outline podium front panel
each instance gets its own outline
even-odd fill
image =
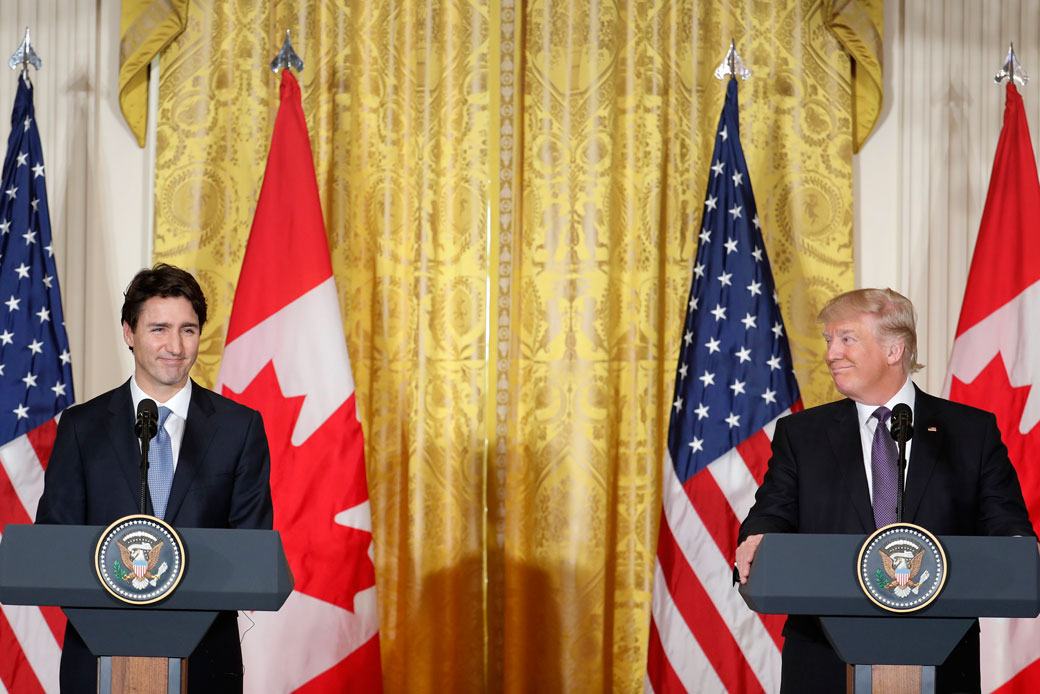
[[[935,619],[901,616],[897,621],[867,617],[822,617],[820,621],[824,632],[841,661],[852,664],[889,665],[941,665],[976,620],[968,618],[941,618]]]
[[[153,610],[141,608],[116,611],[104,609],[65,608],[65,613],[91,652],[98,656],[159,657],[188,658],[215,620],[217,612]]]

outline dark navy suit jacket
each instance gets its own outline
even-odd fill
[[[165,518],[174,527],[193,527],[271,529],[273,524],[269,449],[260,414],[193,383],[185,428]],[[106,525],[122,517],[140,512],[140,448],[133,430],[135,415],[128,381],[119,387],[65,411],[60,418],[54,446],[45,474],[45,488],[37,509],[36,523]],[[235,613],[221,613],[189,660],[189,692],[241,690],[242,664]],[[95,691],[97,662],[70,624],[66,630],[61,666],[62,692]],[[147,498],[147,513],[152,514],[151,500]]]
[[[1017,476],[1000,436],[994,414],[929,395],[916,388],[913,435],[904,494],[904,521],[919,525],[938,535],[1034,535]],[[778,532],[868,534],[876,530],[867,482],[855,402],[846,399],[795,413],[778,421],[774,434],[771,460],[754,504],[740,528],[739,542],[754,534]],[[792,615],[785,624],[784,635],[804,638],[825,643],[817,618]],[[789,671],[812,670],[812,663],[790,663],[784,658],[784,679]],[[978,663],[977,629],[973,631],[976,674]]]

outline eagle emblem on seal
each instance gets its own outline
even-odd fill
[[[139,546],[129,547],[121,541],[117,540],[122,562],[128,572],[122,574],[123,580],[129,582],[135,589],[144,589],[150,582],[153,586],[163,571],[152,573],[158,563],[163,542],[159,541],[149,549]]]
[[[920,587],[929,577],[929,572],[925,571],[917,581],[925,553],[924,548],[915,553],[906,549],[898,550],[888,553],[879,549],[884,571],[890,580],[884,583],[883,588],[890,591],[900,598],[904,598],[913,593],[917,593]]]

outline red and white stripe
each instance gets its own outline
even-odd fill
[[[66,619],[58,607],[43,607],[0,605],[0,693],[28,694],[40,692],[55,693],[59,691],[58,677],[60,657]],[[57,417],[27,434],[17,438],[0,447],[0,542],[7,523],[26,524],[33,522],[38,501],[43,492],[43,476],[55,435]]]
[[[747,515],[768,465],[775,420],[683,483],[678,480],[670,457],[667,453],[663,468],[663,509],[654,579],[648,670],[644,691],[665,694],[676,692],[777,692],[779,687],[782,615],[759,615],[748,609],[732,583],[732,565],[740,521]],[[780,416],[802,408],[800,402]]]

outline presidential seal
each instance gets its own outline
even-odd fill
[[[146,515],[131,515],[116,521],[107,528],[98,542],[95,553],[95,569],[102,586],[114,597],[124,602],[137,605],[151,604],[163,599],[173,592],[181,581],[186,565],[186,558],[183,543],[172,527],[160,519]]]
[[[888,611],[903,613],[916,611],[930,604],[941,592],[947,578],[947,563],[944,551],[935,536],[922,527],[905,523],[886,525],[867,538],[860,551],[857,564],[860,585],[867,597],[877,605]]]

